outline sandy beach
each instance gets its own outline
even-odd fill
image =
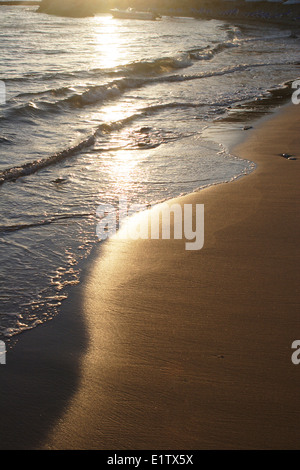
[[[287,106],[280,114],[253,131],[246,142],[234,150],[235,154],[254,161],[258,166],[255,172],[235,182],[216,186],[177,200],[181,204],[205,204],[205,246],[201,251],[186,252],[183,241],[133,241],[109,240],[86,280],[82,311],[89,337],[88,347],[81,363],[81,377],[78,389],[58,424],[54,428],[44,444],[45,448],[118,449],[168,449],[297,448],[299,444],[299,370],[291,361],[291,344],[299,335],[299,250],[296,245],[299,234],[299,160],[289,161],[278,155],[285,152],[299,156],[299,132],[300,116],[298,107]]]
[[[256,171],[233,182],[214,186],[170,202],[205,205],[205,244],[201,251],[185,251],[185,240],[122,240],[115,238],[100,246],[85,274],[83,284],[73,290],[60,315],[51,322],[25,334],[10,353],[2,380],[1,418],[2,422],[1,448],[87,449],[295,449],[299,447],[300,380],[299,368],[291,362],[292,342],[300,337],[299,301],[299,220],[300,118],[299,107],[288,105],[247,134],[247,140],[232,150],[235,155],[256,162]],[[294,154],[297,160],[281,158],[282,153]]]

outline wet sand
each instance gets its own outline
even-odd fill
[[[205,245],[201,251],[185,251],[185,240],[130,240],[110,239],[104,246],[85,281],[82,300],[82,312],[90,341],[81,363],[79,386],[60,420],[43,444],[43,448],[63,449],[291,449],[299,447],[300,369],[291,362],[291,343],[300,337],[299,296],[299,240],[300,107],[290,105],[249,134],[249,139],[234,150],[235,154],[255,162],[258,168],[249,175],[230,183],[218,185],[173,201],[182,204],[205,204]],[[280,153],[294,154],[299,158],[293,161],[280,157]]]

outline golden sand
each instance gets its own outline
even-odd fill
[[[249,134],[247,141],[234,150],[234,154],[255,162],[258,168],[249,175],[230,183],[218,185],[176,200],[181,204],[205,204],[205,245],[201,251],[185,251],[185,240],[150,240],[136,241],[112,239],[105,243],[85,284],[83,313],[89,336],[89,346],[81,364],[79,388],[58,424],[54,426],[43,448],[72,449],[272,449],[299,447],[300,415],[300,368],[291,363],[292,342],[300,337],[299,290],[300,106],[289,106]],[[299,158],[293,161],[280,157],[280,153],[294,154]]]

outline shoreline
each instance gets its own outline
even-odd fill
[[[213,346],[216,340],[213,336],[201,337],[204,343],[198,352],[195,334],[195,319],[181,318],[177,303],[184,309],[184,293],[190,292],[192,307],[198,305],[193,293],[194,286],[208,285],[208,298],[213,304],[213,295],[208,283],[214,280],[209,269],[207,280],[195,270],[194,255],[181,253],[182,241],[144,241],[120,243],[110,240],[94,251],[85,267],[83,283],[70,290],[70,297],[63,305],[59,316],[22,336],[9,355],[1,386],[4,397],[1,406],[2,424],[1,449],[39,448],[48,449],[83,448],[116,449],[187,448],[245,448],[245,436],[241,432],[241,439],[220,441],[220,426],[237,436],[241,429],[237,430],[238,420],[236,415],[231,427],[223,420],[226,404],[213,384],[225,374],[226,382],[221,384],[230,399],[230,382],[236,375],[237,362],[239,366],[239,379],[245,382],[247,366],[255,374],[242,345],[228,344],[216,327],[220,342],[217,348]],[[214,213],[220,216],[213,221],[213,237],[208,239],[208,259],[212,249],[218,251],[216,260],[212,252],[212,260],[219,269],[220,259],[228,265],[241,265],[234,252],[227,256],[220,251],[225,242],[217,235],[226,231],[227,222],[217,206],[227,192],[234,193],[237,185],[247,186],[249,180],[255,182],[258,174],[270,171],[273,167],[298,168],[298,162],[274,157],[274,165],[259,162],[254,172],[233,182],[218,184],[175,200],[181,203],[206,200]],[[278,111],[262,118],[260,128],[249,131],[236,149],[239,158],[252,154],[251,145],[264,130],[281,121],[290,112],[297,114],[297,106],[286,105]],[[206,428],[210,439],[202,437],[202,446],[198,447],[200,436],[196,439],[191,433],[186,418],[191,413],[190,404],[194,403],[195,413],[192,420],[195,429],[198,411],[205,414],[198,396],[203,378],[205,384],[202,397],[207,405],[212,404],[208,396],[213,392],[221,402],[207,410]],[[286,392],[286,402],[290,400],[299,385],[296,369],[288,359],[285,364],[292,389]],[[262,189],[256,181],[252,201],[242,201],[241,205],[253,216],[260,201],[254,195]],[[170,313],[170,322],[151,310],[156,294],[153,289],[161,291],[157,298],[158,305]],[[267,342],[266,349],[261,343],[261,332],[257,332],[247,316],[246,325],[258,335],[260,352],[267,352],[270,344],[275,347],[274,340]],[[241,207],[234,207],[234,237],[243,232],[239,225],[243,219],[238,213]],[[131,324],[136,307],[128,296],[140,298],[138,302],[144,316]],[[92,331],[90,315],[94,308],[98,315],[105,314]],[[291,449],[296,439],[298,429],[293,417],[293,427],[286,433],[291,439]],[[177,336],[182,327],[186,336],[181,349],[172,347],[180,340]],[[99,270],[108,269],[108,278],[98,286]],[[288,358],[290,343],[278,352],[280,360]],[[219,299],[216,307],[218,324],[224,323],[220,310],[222,306]],[[142,261],[144,243],[154,243],[153,247]],[[122,268],[116,273],[112,267],[120,256]],[[214,326],[209,318],[205,327],[212,336]],[[214,416],[216,429],[209,423],[212,411],[220,410]],[[102,431],[95,419],[101,409]],[[243,324],[239,321],[234,328],[245,334]],[[254,436],[250,435],[249,448],[256,448]],[[273,448],[279,448],[282,441],[276,436]],[[157,435],[150,437],[146,430],[157,429]],[[174,292],[166,275],[178,286]],[[293,272],[289,292],[297,276]],[[155,324],[154,319],[161,321],[162,331]],[[122,303],[116,293],[117,285],[120,289]],[[241,358],[246,361],[245,370],[240,365]],[[7,411],[10,403],[15,403],[15,409]],[[240,250],[241,259],[247,258],[244,251]],[[235,331],[230,331],[229,337],[235,339]],[[152,382],[143,372],[158,380]],[[187,254],[189,269],[184,269]],[[235,383],[232,391],[239,390],[239,385]],[[161,417],[165,418],[167,426],[161,424]],[[226,271],[221,268],[221,282]],[[101,358],[100,364],[96,364],[96,355]],[[194,362],[197,357],[203,370]],[[162,289],[167,290],[165,303]],[[85,426],[85,413],[90,423]],[[184,399],[184,392],[188,393],[189,400]],[[183,278],[177,276],[183,268]],[[166,384],[165,396],[160,397]],[[225,363],[232,355],[232,363]],[[263,379],[265,370],[258,374]],[[270,362],[276,370],[275,360]],[[281,322],[277,311],[276,321]],[[293,326],[294,337],[298,330]],[[109,312],[111,299],[113,311]],[[129,334],[132,328],[136,335]],[[260,386],[260,395],[265,392]]]
[[[83,289],[83,308],[90,340],[81,368],[81,383],[64,416],[43,444],[44,449],[228,449],[237,448],[266,449],[297,448],[298,440],[300,400],[297,395],[300,382],[297,368],[291,362],[291,344],[296,338],[299,327],[297,257],[289,235],[298,236],[299,224],[294,227],[298,190],[299,161],[288,161],[274,153],[276,147],[279,152],[297,152],[299,137],[295,134],[300,122],[298,107],[287,106],[251,133],[246,141],[236,148],[237,155],[249,158],[266,141],[266,149],[253,159],[257,166],[255,171],[235,182],[221,184],[172,201],[181,203],[205,203],[207,216],[206,245],[200,252],[185,253],[182,241],[120,241],[113,239],[103,246],[102,256],[95,260]],[[287,134],[291,142],[283,143]]]

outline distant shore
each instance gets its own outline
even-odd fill
[[[272,23],[293,24],[300,20],[300,4],[291,5],[287,5],[264,1],[258,2],[248,2],[235,0],[230,2],[218,1],[213,3],[205,1],[201,3],[201,7],[197,8],[179,9],[170,9],[165,13],[168,14],[190,16],[201,19],[216,19],[232,21],[231,20],[253,22],[262,21]]]
[[[174,16],[191,17],[201,19],[214,19],[227,21],[256,22],[277,23],[275,24],[289,25],[297,28],[300,17],[300,4],[282,4],[275,2],[259,1],[255,2],[235,1],[225,2],[221,0],[216,0],[215,2],[203,1],[197,7],[197,2],[188,2],[184,7],[178,6],[178,2],[169,2],[168,8],[163,8],[160,2],[156,1],[148,2],[135,2],[136,9],[147,10],[151,9],[164,16]],[[35,1],[25,0],[23,1],[0,1],[0,5],[36,5],[39,7],[37,11],[43,13],[51,14],[60,16],[83,17],[93,16],[100,13],[108,13],[112,7],[125,8],[132,6],[131,2],[114,2],[95,0],[86,0],[84,3],[79,0],[65,0],[63,3],[58,0],[47,0]]]
[[[28,0],[4,1],[0,0],[0,6],[4,5],[9,6],[15,6],[32,5],[40,5],[41,2],[40,1]]]
[[[160,2],[154,1],[145,3],[136,1],[135,5],[137,9],[144,10],[152,9],[165,16],[177,16],[190,17],[202,19],[215,19],[233,21],[243,21],[252,22],[263,21],[268,23],[285,24],[293,25],[297,28],[297,23],[300,18],[300,4],[288,4],[264,1],[248,2],[236,0],[226,2],[222,0],[217,0],[213,3],[209,1],[203,0],[197,7],[197,2],[187,2],[186,6],[178,6],[178,2],[169,2],[168,8],[162,8]],[[87,0],[83,2],[79,0],[65,0],[63,3],[58,0],[24,0],[6,1],[0,0],[0,5],[14,6],[29,5],[35,5],[39,7],[38,12],[64,16],[77,17],[93,16],[100,13],[108,13],[112,7],[125,8],[132,6],[131,2],[114,2],[95,0]]]

